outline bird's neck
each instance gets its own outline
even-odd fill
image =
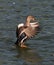
[[[30,26],[30,21],[32,20],[26,20],[26,21],[25,25],[28,26]]]

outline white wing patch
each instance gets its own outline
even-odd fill
[[[18,24],[18,28],[19,28],[25,25],[22,23],[20,24]]]

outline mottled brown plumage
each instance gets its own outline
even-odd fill
[[[16,43],[16,44],[19,44],[20,43],[20,45],[21,47],[27,47],[24,45],[24,37],[26,39],[30,38],[36,35],[35,34],[37,34],[38,33],[38,29],[39,29],[39,23],[36,21],[35,17],[32,16],[28,16],[25,23],[24,24],[19,24],[16,30],[16,36],[18,41]],[[21,38],[24,35],[25,35],[22,39]],[[21,40],[20,39],[21,39]],[[19,40],[20,40],[20,41]],[[18,42],[19,41],[19,42]]]

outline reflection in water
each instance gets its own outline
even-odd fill
[[[23,48],[17,47],[17,49],[18,53],[17,58],[21,58],[25,60],[27,62],[29,62],[33,64],[34,63],[40,63],[42,59],[41,58],[36,51],[37,50],[35,50],[28,48]]]

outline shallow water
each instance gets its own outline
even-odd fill
[[[0,0],[0,65],[54,65],[54,0],[44,0],[46,1],[42,0]],[[40,33],[33,38],[29,40],[28,40],[26,44],[27,44],[29,48],[25,49],[17,48],[14,46],[14,44],[16,40],[16,36],[15,32],[17,24],[19,24],[21,22],[25,21],[27,15],[34,15],[36,17],[40,24],[41,28],[41,29]]]

